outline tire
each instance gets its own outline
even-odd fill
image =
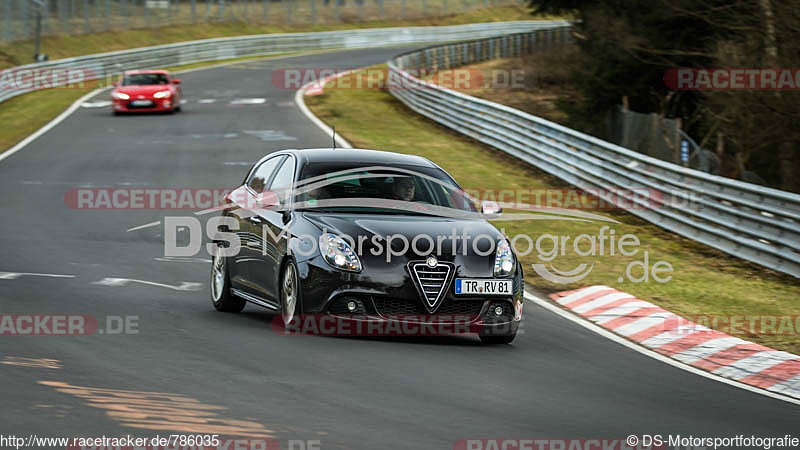
[[[479,335],[480,339],[484,344],[493,345],[508,344],[512,342],[516,337],[516,333],[508,333],[510,334],[498,335]]]
[[[242,311],[246,303],[244,299],[233,295],[230,288],[231,286],[229,275],[227,268],[227,258],[222,256],[214,256],[212,260],[212,265],[210,279],[210,287],[212,303],[217,311],[226,312],[238,312]]]
[[[179,113],[182,112],[182,105],[181,107],[180,105],[175,108],[175,112]]]
[[[281,273],[280,284],[281,315],[284,326],[290,323],[293,318],[302,314],[302,295],[300,287],[298,272],[296,265],[293,260],[289,259],[285,265]]]
[[[480,340],[485,344],[494,345],[511,343],[516,337],[518,328],[518,324],[511,321],[510,323],[500,324],[499,327],[495,325],[485,329],[479,333]]]

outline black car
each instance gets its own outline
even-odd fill
[[[492,205],[477,205],[444,170],[423,157],[388,152],[356,149],[304,149],[281,151],[267,155],[252,167],[242,185],[230,193],[222,214],[227,223],[217,231],[228,237],[215,239],[219,250],[213,257],[211,277],[212,302],[217,310],[239,312],[247,301],[280,313],[284,323],[306,315],[378,322],[407,321],[438,323],[465,317],[485,343],[509,343],[514,339],[522,316],[523,271],[505,236],[486,220]]]

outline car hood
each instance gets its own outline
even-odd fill
[[[147,97],[151,97],[155,92],[167,90],[172,90],[169,85],[138,85],[134,86],[121,86],[116,88],[115,91],[127,94],[133,97],[135,95],[141,95]]]
[[[474,255],[476,249],[482,254],[494,248],[494,244],[504,236],[492,225],[484,220],[472,220],[410,215],[333,214],[328,214],[304,212],[304,217],[321,230],[340,235],[344,234],[352,238],[355,242],[363,236],[372,243],[373,237],[385,245],[387,238],[391,240],[392,247],[396,252],[404,247],[403,238],[410,244],[417,238],[417,248],[424,251],[429,248],[429,241],[426,237],[430,237],[433,243],[441,242],[440,251],[436,253],[440,260],[452,261],[455,254],[466,255]],[[370,244],[365,241],[365,247]]]

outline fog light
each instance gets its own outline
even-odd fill
[[[353,312],[357,310],[358,306],[356,302],[354,301],[349,301],[346,306],[349,312]]]
[[[497,316],[502,316],[504,312],[504,308],[501,306],[496,306],[494,309],[494,314]]]

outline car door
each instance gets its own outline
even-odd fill
[[[290,154],[281,164],[270,181],[268,190],[277,195],[278,204],[276,208],[260,210],[263,244],[262,253],[259,261],[255,261],[249,266],[253,272],[252,276],[260,295],[266,298],[277,300],[279,295],[278,287],[281,261],[287,253],[287,249],[296,166],[296,159]]]
[[[286,157],[285,155],[278,155],[262,162],[252,170],[244,185],[238,189],[233,201],[238,207],[231,212],[232,216],[238,221],[239,227],[237,234],[240,239],[241,245],[239,253],[233,258],[234,264],[230,268],[231,280],[235,287],[254,294],[260,295],[253,277],[252,265],[259,262],[262,257],[261,225],[263,221],[257,210],[262,196],[274,174],[275,170]]]

